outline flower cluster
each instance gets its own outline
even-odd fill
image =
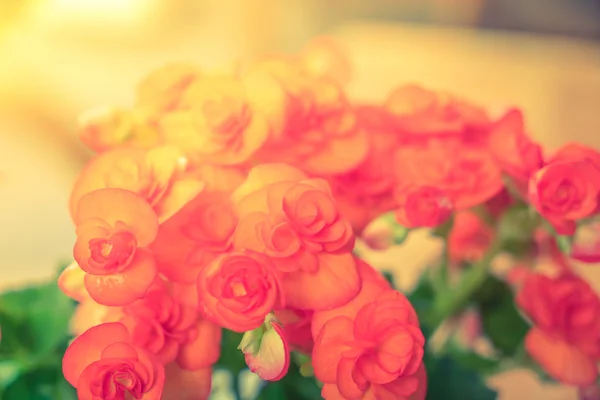
[[[63,291],[80,303],[71,325],[76,337],[63,358],[65,378],[76,388],[80,399],[207,399],[211,384],[211,369],[220,357],[222,329],[245,333],[239,347],[250,369],[265,380],[280,380],[288,370],[291,350],[312,356],[316,377],[322,381],[324,398],[389,398],[423,399],[426,388],[423,363],[424,341],[414,309],[403,295],[393,290],[380,273],[353,255],[357,224],[340,203],[352,204],[354,197],[344,197],[341,189],[364,189],[354,179],[370,183],[370,190],[358,196],[375,205],[377,197],[392,205],[392,184],[375,182],[389,170],[379,168],[376,153],[371,154],[370,132],[381,125],[384,136],[394,136],[378,118],[384,108],[362,109],[349,102],[344,89],[348,68],[336,45],[324,38],[310,43],[299,56],[262,59],[243,71],[230,74],[202,71],[190,65],[170,65],[153,72],[138,86],[135,104],[131,109],[111,109],[92,113],[82,120],[81,139],[95,154],[76,181],[69,205],[76,228],[75,262],[63,272],[58,282]],[[389,144],[373,142],[373,151],[389,151]]]
[[[250,369],[265,380],[279,380],[287,374],[292,350],[309,356],[324,399],[423,400],[426,394],[425,341],[416,312],[405,296],[392,288],[380,273],[353,253],[356,239],[384,247],[394,240],[373,240],[370,225],[379,221],[384,228],[432,228],[446,240],[449,265],[463,267],[475,264],[509,240],[526,244],[524,263],[538,256],[547,247],[559,259],[597,260],[599,246],[578,244],[577,237],[599,211],[600,152],[570,143],[547,158],[526,131],[523,115],[514,108],[497,117],[457,97],[411,85],[400,86],[378,104],[357,104],[348,98],[349,64],[336,44],[325,38],[310,42],[297,56],[268,57],[231,73],[205,71],[191,65],[173,64],[154,71],[138,85],[133,107],[99,110],[81,120],[80,138],[95,153],[75,183],[69,206],[77,232],[73,263],[60,277],[59,286],[80,304],[71,326],[76,336],[62,361],[66,379],[77,388],[79,399],[196,399],[209,397],[212,366],[219,360],[222,329],[245,334],[239,347]],[[600,352],[600,302],[594,292],[571,273],[555,280],[529,274],[517,300],[534,325],[526,340],[527,349],[552,376],[581,386],[595,380]],[[531,226],[519,227],[519,219],[505,222],[520,207],[527,207]],[[550,346],[560,350],[563,358],[551,358]],[[567,255],[555,250],[566,242],[570,247]],[[461,311],[450,308],[442,317]],[[545,237],[531,245],[534,235]]]

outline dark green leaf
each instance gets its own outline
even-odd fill
[[[394,278],[393,274],[388,271],[383,271],[382,273],[385,278],[390,284],[393,287],[391,288],[395,288],[394,279]]]
[[[514,295],[508,285],[502,281],[494,277],[489,277],[479,293],[478,306],[484,332],[496,348],[501,351],[504,355],[509,356],[515,355],[523,341],[526,334],[529,329],[529,325],[521,315],[518,310],[514,302]]]
[[[497,393],[493,390],[487,387],[481,376],[473,370],[462,365],[447,355],[441,358],[434,358],[429,355],[426,359],[426,363],[428,379],[428,390],[426,400],[493,400],[497,399]]]
[[[462,348],[455,344],[451,344],[445,349],[448,355],[463,367],[476,371],[479,373],[484,375],[491,374],[497,371],[500,365],[500,360],[489,358],[479,354],[469,349]]]
[[[408,297],[409,300],[415,309],[422,325],[423,332],[426,338],[429,337],[428,321],[430,316],[435,295],[435,291],[427,274],[423,274],[420,280],[415,288]]]
[[[243,353],[238,348],[243,336],[243,334],[224,329],[223,330],[223,334],[221,348],[221,355],[217,365],[222,368],[226,369],[232,373],[236,377],[238,376],[239,372],[246,368],[247,368]]]

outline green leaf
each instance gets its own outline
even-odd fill
[[[494,346],[506,356],[510,356],[514,355],[518,352],[526,334],[529,329],[529,325],[519,312],[514,301],[514,295],[510,287],[504,282],[494,277],[489,276],[478,295],[478,307],[481,318],[483,330]]]
[[[413,306],[418,316],[422,326],[422,330],[426,338],[429,337],[429,332],[428,321],[430,317],[435,295],[436,293],[427,273],[424,273],[421,277],[417,285],[412,292],[408,295],[408,299]]]
[[[455,342],[451,342],[445,349],[447,353],[451,358],[464,367],[484,375],[494,374],[498,369],[500,365],[500,360],[486,357],[469,349],[459,347]]]
[[[242,340],[243,334],[224,329],[223,330],[223,334],[221,346],[221,356],[217,363],[218,366],[228,370],[234,375],[234,380],[238,376],[239,372],[246,368],[247,368],[243,353],[238,348],[238,347]]]
[[[487,387],[481,376],[475,371],[462,365],[458,362],[449,356],[444,356],[440,358],[435,358],[430,355],[425,358],[428,378],[428,388],[426,400],[493,400],[497,399],[497,392]]]
[[[394,277],[392,273],[388,271],[383,271],[382,274],[384,277],[390,284],[392,288],[395,288]]]
[[[75,303],[61,292],[55,281],[47,284],[30,287],[21,290],[8,292],[0,295],[0,318],[7,321],[12,321],[11,331],[19,336],[20,347],[33,354],[42,355],[51,351],[68,337],[68,327],[70,319],[74,311]]]

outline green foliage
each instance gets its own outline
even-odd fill
[[[487,387],[478,371],[461,364],[455,359],[449,355],[438,358],[428,355],[425,359],[426,366],[428,373],[428,390],[426,400],[495,400],[497,397],[497,392]]]
[[[69,320],[74,310],[75,303],[61,292],[56,283],[56,279],[52,282],[28,287],[24,289],[7,292],[0,295],[0,325],[2,329],[2,340],[0,344],[0,397],[4,400],[18,400],[29,399],[33,400],[52,399],[68,400],[76,398],[75,390],[63,379],[61,361],[69,339],[68,328]]]
[[[494,346],[505,356],[512,356],[517,353],[529,328],[528,324],[518,311],[514,301],[514,295],[510,287],[504,282],[494,277],[489,276],[478,294],[477,303],[481,318],[483,330]]]

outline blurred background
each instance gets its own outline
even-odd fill
[[[167,0],[0,0],[0,225],[3,237],[0,241],[0,290],[46,279],[54,273],[57,262],[69,260],[74,236],[66,205],[73,180],[90,155],[79,142],[74,129],[79,114],[92,107],[106,105],[127,105],[132,101],[134,85],[150,70],[171,61],[191,61],[207,67],[216,67],[277,51],[296,51],[315,35],[334,35],[347,50],[355,69],[350,91],[354,99],[381,100],[394,85],[413,81],[435,89],[449,90],[496,110],[515,104],[524,110],[532,136],[552,149],[571,139],[600,147],[600,0]],[[532,398],[566,400],[576,397],[567,389],[546,391],[529,375],[512,373],[494,383],[502,388],[502,399]],[[426,244],[418,238],[395,254],[373,254],[375,262],[396,265],[400,283],[410,285]],[[600,284],[600,275],[589,268],[584,273]]]

